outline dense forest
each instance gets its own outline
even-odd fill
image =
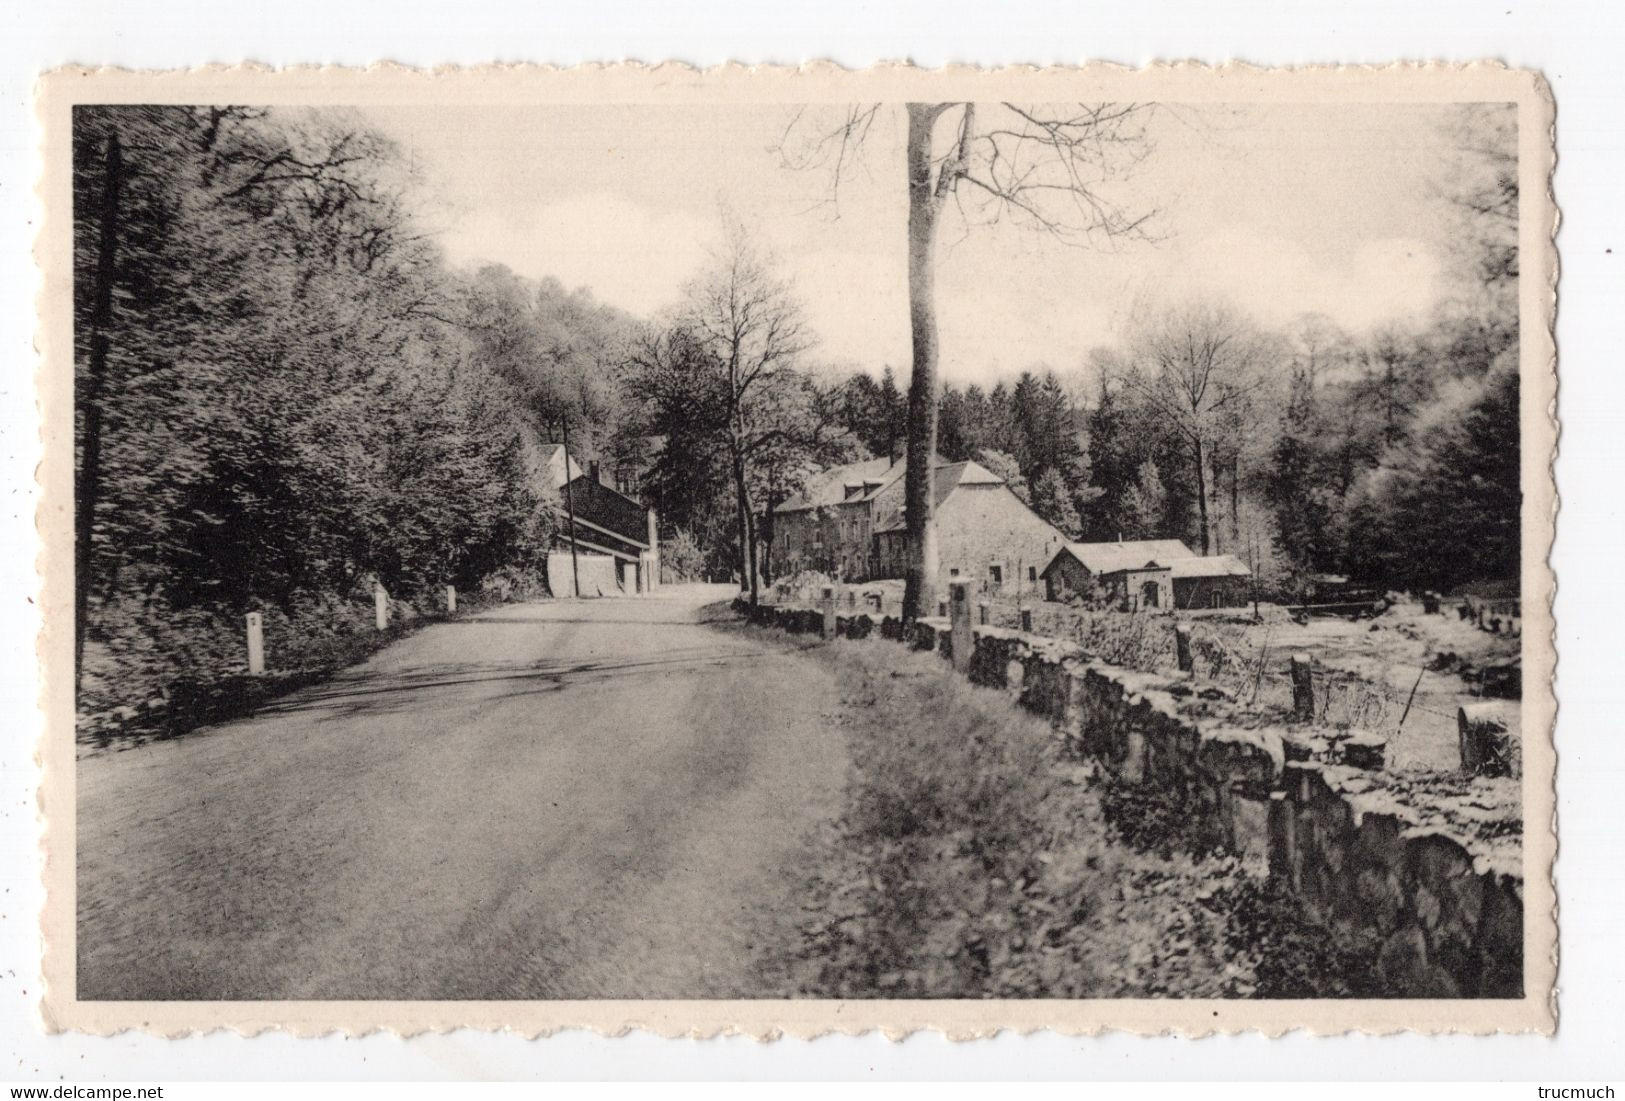
[[[500,269],[450,272],[410,208],[412,182],[396,149],[347,113],[186,107],[80,107],[74,120],[77,586],[81,687],[87,707],[129,702],[188,677],[208,677],[242,666],[242,614],[261,610],[278,663],[299,662],[304,649],[367,624],[364,606],[376,581],[407,609],[450,584],[472,591],[493,577],[534,575],[558,520],[557,492],[534,472],[538,443],[574,420],[585,458],[614,430],[618,391],[605,366],[629,319],[557,284],[529,284]]]
[[[85,707],[99,707],[242,666],[241,616],[261,610],[280,654],[365,622],[375,582],[404,606],[430,606],[444,585],[518,593],[545,583],[545,554],[561,524],[559,494],[539,472],[541,445],[569,433],[572,453],[626,473],[659,513],[665,562],[681,576],[771,578],[772,510],[823,467],[865,456],[902,453],[906,403],[894,372],[827,368],[781,265],[743,225],[725,225],[723,246],[660,317],[634,318],[576,290],[493,266],[464,271],[447,265],[417,213],[408,158],[352,113],[215,107],[78,107],[74,124],[78,639]],[[1458,294],[1423,323],[1352,335],[1315,316],[1275,333],[1219,302],[1174,303],[1143,318],[1122,342],[991,386],[946,386],[940,397],[940,453],[983,461],[1061,530],[1083,539],[1178,537],[1210,553],[1237,553],[1283,591],[1313,572],[1345,572],[1396,588],[1515,577],[1519,556],[1516,191],[1507,116],[1488,108],[1461,121],[1459,165],[1440,204],[1458,230]]]
[[[1514,115],[1505,105],[1469,105],[1438,137],[1454,153],[1437,187],[1438,218],[1451,244],[1447,294],[1428,316],[1362,333],[1345,332],[1324,316],[1308,315],[1279,330],[1266,329],[1221,301],[1172,301],[1145,312],[1114,346],[1082,350],[1077,364],[1026,371],[1011,381],[943,388],[939,400],[939,452],[949,460],[976,459],[1000,475],[1036,510],[1063,531],[1084,541],[1178,537],[1203,553],[1232,553],[1250,562],[1267,587],[1281,597],[1301,590],[1314,573],[1337,573],[1393,589],[1515,581],[1520,550],[1517,189]],[[848,381],[841,407],[850,430],[876,455],[899,452],[906,404],[888,368],[878,382],[863,374]]]

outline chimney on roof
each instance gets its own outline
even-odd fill
[[[589,462],[589,472],[591,480],[595,483],[601,482],[600,471],[600,464],[598,460],[594,459]]]

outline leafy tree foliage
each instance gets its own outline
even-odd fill
[[[550,525],[548,494],[527,475],[525,395],[472,331],[468,296],[407,212],[408,178],[391,144],[343,112],[173,107],[79,107],[74,124],[77,500],[87,536],[81,618],[101,700],[241,666],[241,614],[252,609],[284,616],[363,590],[371,577],[402,598],[450,583],[472,589],[488,574],[532,558]],[[111,307],[97,310],[97,291],[105,286]]]

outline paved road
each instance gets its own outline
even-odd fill
[[[754,976],[753,960],[798,917],[792,877],[808,832],[836,811],[846,762],[841,741],[820,715],[835,711],[839,697],[827,673],[791,647],[704,625],[704,606],[728,592],[694,587],[643,598],[511,606],[422,630],[331,682],[286,698],[255,717],[168,742],[79,762],[79,969],[81,998],[325,999],[416,998],[460,999],[772,996]]]

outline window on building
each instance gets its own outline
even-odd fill
[[[1035,582],[1038,578],[1038,572],[1035,566],[1028,566],[1028,582]]]
[[[949,572],[950,577],[958,577],[961,571],[957,568],[951,568]]]
[[[1002,584],[1002,566],[995,564],[989,566],[989,581],[992,586],[998,586]]]

